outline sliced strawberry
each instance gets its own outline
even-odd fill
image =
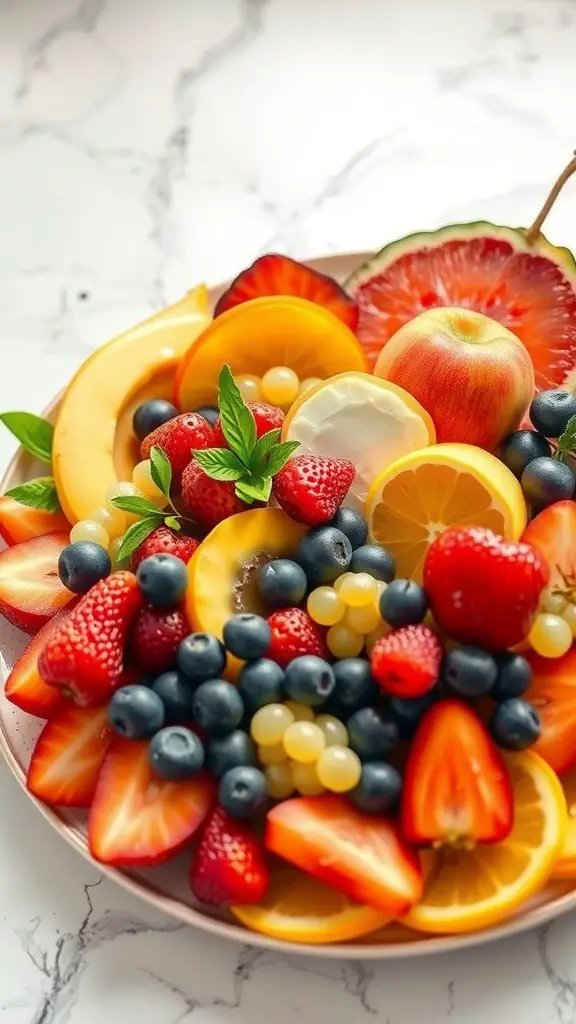
[[[42,718],[48,718],[61,699],[61,695],[56,689],[45,682],[39,674],[38,659],[50,637],[67,617],[77,602],[73,601],[54,616],[31,641],[12,669],[6,681],[5,692],[7,699],[27,713]]]
[[[562,591],[571,601],[576,601],[576,505],[572,499],[553,503],[531,521],[523,534],[522,541],[532,545],[544,559],[549,568],[550,578],[547,587],[547,593]]]
[[[73,595],[61,582],[58,573],[58,559],[62,550],[69,542],[69,535],[65,533],[53,533],[17,544],[0,553],[0,613],[16,626],[33,636],[66,604],[72,599]]]
[[[0,535],[8,546],[12,546],[34,538],[57,532],[62,532],[69,529],[69,524],[64,514],[51,512],[26,506],[8,496],[0,496]]]
[[[537,752],[559,775],[576,765],[576,648],[572,647],[563,657],[554,659],[544,658],[529,651],[526,656],[533,670],[533,677],[529,688],[523,696],[535,709],[539,715],[541,726],[541,736],[531,749]]]
[[[255,298],[272,295],[285,295],[303,298],[328,308],[352,330],[356,329],[359,313],[356,303],[334,279],[284,255],[274,254],[266,254],[256,259],[253,264],[239,274],[216,304],[214,315],[216,316],[237,305]]]
[[[422,896],[423,882],[418,855],[403,839],[396,825],[389,819],[364,815],[352,807],[347,799],[337,796],[328,795],[319,797],[295,798],[280,803],[268,813],[264,844],[273,852],[359,901],[382,910],[392,917],[403,916]]]
[[[148,757],[148,742],[128,740],[118,737],[113,740],[102,766],[89,817],[89,844],[92,855],[103,863],[128,866],[153,866],[170,858],[188,841],[207,816],[215,802],[215,783],[206,777],[199,777],[188,781],[168,782],[158,777],[151,768]]]
[[[401,814],[402,831],[409,841],[419,844],[450,844],[500,841],[509,835],[513,824],[513,793],[504,760],[474,710],[462,701],[449,699],[440,702],[429,709],[420,723],[409,752],[404,777]]]
[[[59,705],[41,732],[33,752],[27,775],[27,789],[39,799],[49,804],[80,807],[88,806],[92,800],[101,766],[112,735],[108,722],[106,708],[81,708],[67,700],[61,700]]]

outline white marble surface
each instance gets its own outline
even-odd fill
[[[576,3],[570,0],[88,0],[0,0],[0,407],[40,408],[89,350],[201,278],[215,283],[270,247],[303,256],[346,249],[375,247],[402,234],[456,220],[488,218],[514,224],[529,224],[549,183],[575,147]],[[525,1024],[571,1024],[576,1018],[576,934],[572,915],[538,932],[455,956],[367,965],[269,955],[221,942],[155,917],[71,852],[51,831],[0,765],[0,1019],[8,1024],[97,1024],[108,1019],[170,1024],[193,1019],[210,1024],[325,1019],[341,1024],[372,1017],[383,1024],[482,1024],[516,1019]],[[547,231],[554,241],[576,247],[576,182],[551,216]],[[10,440],[0,437],[2,463],[11,452]]]

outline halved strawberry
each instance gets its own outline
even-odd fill
[[[27,789],[37,797],[48,804],[81,807],[89,806],[93,796],[99,773],[112,733],[108,723],[107,708],[82,708],[64,698],[44,727],[36,743],[27,773]]]
[[[433,706],[425,713],[412,742],[405,769],[401,813],[402,832],[409,841],[419,844],[473,844],[479,842],[495,842],[508,837],[513,825],[513,793],[507,770],[501,754],[473,709],[460,700],[448,699]]]
[[[554,659],[540,657],[532,652],[525,653],[533,671],[533,677],[529,688],[523,696],[535,709],[539,715],[541,726],[541,736],[531,749],[538,753],[559,775],[576,765],[576,648],[572,647],[563,657]]]
[[[148,760],[148,742],[128,740],[118,737],[113,740],[103,763],[89,816],[89,844],[92,855],[103,863],[128,866],[153,866],[170,858],[187,842],[205,819],[215,803],[216,794],[214,781],[204,776],[187,781],[173,782],[165,781],[155,774]]]
[[[65,533],[53,533],[26,541],[0,552],[0,613],[16,626],[33,635],[53,617],[57,611],[70,601],[74,595],[61,583],[58,573],[58,559],[62,550],[69,542],[69,535]]]
[[[550,572],[546,593],[562,592],[570,599],[576,602],[576,505],[571,499],[554,503],[540,513],[529,523],[522,537],[522,541],[535,547],[548,565]]]
[[[314,302],[327,308],[346,324],[353,332],[357,327],[359,312],[356,303],[334,279],[284,255],[274,254],[267,254],[258,258],[235,278],[216,304],[214,316],[217,316],[229,309],[246,301],[263,296],[276,295],[296,296]]]
[[[28,507],[8,496],[0,496],[0,535],[9,547],[37,537],[56,532],[61,532],[69,529],[69,525],[64,514]]]
[[[61,623],[70,613],[77,601],[72,601],[53,617],[31,641],[13,667],[6,681],[5,694],[8,700],[29,714],[42,718],[47,718],[61,700],[61,695],[59,691],[45,682],[40,675],[38,667],[38,659],[49,639]]]
[[[280,803],[268,813],[264,844],[273,852],[359,901],[382,910],[394,918],[404,915],[421,897],[423,886],[422,874],[418,855],[403,839],[395,823],[384,817],[373,817],[360,813],[343,797],[328,795],[319,797],[295,798]]]

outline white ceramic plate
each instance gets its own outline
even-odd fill
[[[468,935],[434,937],[413,932],[399,925],[393,925],[357,942],[322,946],[295,945],[270,939],[248,931],[225,914],[218,914],[196,904],[189,891],[186,874],[189,856],[183,856],[161,867],[142,871],[107,868],[99,865],[104,874],[157,909],[188,924],[238,942],[317,957],[341,956],[350,959],[384,959],[453,951],[524,931],[541,924],[576,906],[576,892],[571,883],[552,883],[517,914],[500,926]],[[0,748],[12,772],[28,797],[59,834],[84,857],[91,860],[86,840],[85,813],[48,808],[31,796],[25,788],[25,775],[31,751],[43,723],[23,713],[6,700],[2,687],[0,695]],[[0,678],[3,682],[15,661],[26,646],[28,637],[0,618]],[[342,280],[367,257],[366,252],[321,258],[311,264]],[[37,473],[39,469],[25,453],[20,452],[8,468],[1,485],[1,492]],[[215,302],[225,286],[211,289],[211,300]],[[53,413],[57,405],[56,400],[47,414]]]

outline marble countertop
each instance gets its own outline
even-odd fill
[[[299,256],[378,247],[394,237],[453,221],[486,219],[515,224],[530,224],[549,185],[576,146],[572,99],[576,85],[576,2],[570,0],[203,0],[0,0],[0,408],[41,408],[91,349],[203,278],[214,284],[271,247]],[[8,1024],[97,1024],[108,1019],[170,1024],[193,1020],[207,1024],[328,1019],[336,1024],[373,1018],[383,1024],[485,1024],[517,1019],[526,1024],[571,1024],[576,1018],[576,933],[573,915],[528,935],[455,955],[379,964],[286,957],[220,941],[153,914],[83,861],[54,834],[0,764],[0,1018]],[[546,226],[552,241],[576,247],[576,182],[569,186]],[[2,465],[13,449],[8,436],[0,437]]]

